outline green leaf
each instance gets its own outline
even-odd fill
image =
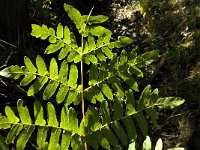
[[[10,128],[11,123],[9,119],[7,117],[3,116],[1,116],[0,119],[0,129],[6,129]]]
[[[2,150],[6,150],[7,148],[4,137],[1,135],[0,136],[0,149]]]
[[[99,15],[95,16],[89,16],[88,24],[91,24],[89,25],[93,24],[97,24],[102,23],[108,20],[109,18],[109,17],[102,15]],[[81,16],[87,19],[84,20],[87,20],[88,16],[89,15],[85,15]]]
[[[63,25],[61,24],[60,23],[57,27],[57,33],[56,31],[57,37],[58,38],[60,38],[58,39],[63,38]]]
[[[100,48],[104,46],[103,39],[104,41],[105,34],[104,34],[100,36],[99,35],[96,45],[99,49]]]
[[[90,60],[89,55],[86,55],[86,57],[84,57],[84,60],[87,65],[91,64],[90,63]]]
[[[82,21],[82,17],[79,11],[75,8],[68,4],[64,4],[64,8],[70,18],[74,23],[76,25],[77,29],[80,29],[81,27]]]
[[[102,124],[104,124],[102,125],[107,124],[111,122],[110,113],[107,101],[104,100],[101,105],[102,119]]]
[[[76,63],[80,62],[82,58],[80,54],[77,53],[74,59],[73,58],[74,63]]]
[[[135,65],[137,57],[137,52],[134,48],[129,55],[129,60],[128,60],[131,66],[134,65]]]
[[[97,133],[96,134],[96,136],[95,136],[97,141],[102,147],[106,149],[110,149],[110,145],[107,139],[103,136],[101,131],[98,131],[93,134]]]
[[[69,86],[75,88],[77,87],[78,71],[78,70],[75,64],[72,64],[70,67],[70,69],[68,83]]]
[[[129,145],[128,150],[136,150],[135,145],[136,145],[135,141],[131,141],[131,143]]]
[[[137,135],[136,128],[133,121],[131,117],[127,117],[123,119],[122,120],[122,121],[125,127],[126,131],[126,132],[128,135],[128,137],[130,141],[136,141]]]
[[[58,79],[65,82],[67,80],[68,70],[68,64],[66,60],[64,60],[61,64],[61,66],[59,72]]]
[[[63,41],[67,44],[71,44],[70,33],[70,31],[68,27],[66,25],[64,28],[64,37]]]
[[[53,128],[52,129],[51,134],[48,147],[48,150],[55,150],[55,147],[58,143],[59,145],[59,137],[61,133],[61,129]]]
[[[38,127],[37,137],[37,141],[38,149],[40,149],[44,148],[46,143],[47,133],[49,129],[48,127],[44,127],[40,126],[41,127]]]
[[[130,89],[129,89],[127,94],[126,101],[126,113],[127,115],[131,115],[135,113],[136,113],[135,106],[135,99],[133,93],[134,92]]]
[[[32,73],[36,73],[37,70],[30,59],[29,58],[25,56],[24,59],[25,66],[27,67],[28,71]]]
[[[107,63],[105,62],[101,62],[99,68],[99,81],[104,81],[108,79],[109,77],[109,73],[107,67]]]
[[[106,127],[102,129],[102,132],[110,144],[114,146],[118,145],[118,141],[112,130],[107,126]]]
[[[165,97],[163,98],[159,98],[156,103],[155,105],[159,108],[164,109],[172,109],[178,106],[179,106],[185,102],[185,100],[181,98],[177,97]]]
[[[21,79],[20,86],[25,86],[32,82],[36,77],[36,75],[30,74],[26,75],[22,80]]]
[[[49,72],[50,74],[50,78],[53,79],[57,79],[58,77],[58,66],[56,60],[53,58],[52,57],[50,64]]]
[[[88,49],[91,50],[95,49],[96,47],[95,40],[93,36],[91,35],[89,35],[88,38],[87,42],[88,40]],[[85,52],[85,51],[84,50],[84,52]]]
[[[84,92],[85,99],[89,100],[91,103],[96,104],[96,101],[95,96],[93,90],[94,92],[93,88],[88,89],[85,93]],[[98,90],[99,90],[99,89],[98,88]]]
[[[70,91],[67,96],[65,103],[66,105],[70,105],[72,102],[76,101],[76,100],[78,97],[77,98],[78,94],[76,91]]]
[[[78,93],[76,98],[73,102],[74,105],[78,105],[81,101],[82,100],[81,93]]]
[[[120,60],[119,65],[122,66],[126,63],[128,59],[127,52],[125,50],[121,50],[123,51],[121,52],[119,62]]]
[[[112,91],[108,85],[107,86],[106,82],[104,82],[100,84],[100,86],[101,90],[106,97],[111,100],[113,100],[113,96]]]
[[[105,28],[101,26],[92,26],[90,30],[90,33],[95,36],[101,36],[105,34],[106,35],[111,35],[112,33],[110,30]]]
[[[59,50],[63,47],[64,47],[64,42],[61,40],[58,41],[58,42],[54,44],[50,44],[46,49],[44,53],[46,54],[50,54],[55,52]]]
[[[117,120],[123,117],[123,109],[121,101],[121,98],[119,97],[117,97],[114,102],[114,108],[115,112],[114,110],[113,120]]]
[[[38,125],[45,125],[46,124],[46,120],[44,119],[44,115],[43,108],[40,102],[39,101],[35,101],[34,106],[34,110],[35,124]]]
[[[73,32],[70,32],[71,46],[73,49],[77,48],[78,46],[77,45],[76,38]]]
[[[16,150],[23,150],[25,148],[26,144],[31,136],[31,135],[33,132],[35,128],[35,126],[32,126],[26,125],[23,129],[19,136],[17,141],[16,144]]]
[[[143,145],[142,150],[151,150],[151,141],[149,136],[146,136],[146,139],[143,143]]]
[[[17,108],[19,113],[20,119],[23,124],[32,124],[32,121],[30,116],[29,111],[27,107],[28,106],[23,106],[23,101],[22,100],[18,100],[17,104]]]
[[[56,43],[57,39],[56,36],[49,36],[49,42],[52,43]]]
[[[104,99],[104,97],[101,91],[95,86],[95,87],[89,89],[85,94],[85,98],[91,101],[91,103],[95,103],[94,104],[96,103],[96,99],[100,102],[102,102]]]
[[[133,79],[131,75],[126,72],[121,72],[123,73],[118,73],[119,77],[123,79],[126,83],[128,85],[129,85],[130,88],[136,91],[139,91],[137,82]]]
[[[86,131],[85,133],[85,124],[83,119],[82,119],[79,125],[78,134],[81,135],[85,135]]]
[[[151,92],[152,94],[151,86],[149,85],[147,85],[141,94],[139,100],[138,101],[137,110],[141,110],[146,107],[146,106],[149,100],[150,102],[151,98]]]
[[[136,62],[137,66],[141,68],[152,63],[156,58],[158,58],[159,53],[158,50],[152,50],[152,51],[144,53],[144,54],[137,57]]]
[[[144,76],[142,71],[137,67],[133,65],[134,66],[130,66],[132,67],[128,70],[133,74],[135,74],[139,77],[143,78]]]
[[[66,131],[63,131],[62,137],[61,140],[61,150],[64,150],[68,148],[70,144],[70,139],[71,135],[70,132]]]
[[[62,128],[66,130],[69,129],[69,111],[67,107],[65,106],[63,106],[61,112],[60,126]]]
[[[59,104],[65,100],[65,96],[67,95],[69,89],[70,88],[64,85],[62,83],[59,88],[58,92],[56,96],[56,100],[58,104],[59,102]]]
[[[49,35],[49,31],[47,26],[43,24],[42,27],[42,32],[43,32],[40,38],[43,40],[45,40]]]
[[[19,134],[23,128],[23,125],[15,124],[11,127],[11,128],[7,136],[6,140],[6,144],[11,144]]]
[[[32,29],[31,35],[36,37],[37,38],[41,37],[42,33],[42,29],[39,25],[35,24],[33,24],[31,25]]]
[[[11,106],[6,106],[5,109],[5,113],[8,118],[12,123],[16,123],[20,121],[18,117],[14,114],[13,110],[9,107]]]
[[[111,126],[115,132],[115,133],[118,137],[124,146],[127,146],[128,141],[127,136],[123,128],[119,122],[113,122],[115,123],[111,124]]]
[[[94,94],[95,98],[100,102],[102,102],[104,99],[104,97],[101,91],[96,87],[92,88],[92,90],[93,91],[92,94]]]
[[[38,55],[36,59],[36,65],[38,69],[38,74],[42,76],[47,74],[47,70],[46,65],[42,57]]]
[[[90,106],[88,106],[88,109],[86,115],[85,121],[85,125],[87,128],[87,130],[92,131],[94,131],[100,128],[101,127],[103,126],[101,125],[99,115],[97,111],[94,107]]]
[[[56,81],[51,80],[46,87],[43,93],[43,99],[46,100],[53,96],[53,95],[56,91],[56,90],[59,85],[60,84]]]
[[[113,57],[113,54],[109,48],[107,47],[102,47],[102,52],[110,59],[114,58]]]
[[[97,134],[91,134],[93,135],[89,135],[86,140],[87,140],[87,144],[91,146],[93,149],[98,150],[99,149],[99,145],[95,136]]]
[[[115,74],[118,72],[119,64],[118,55],[116,54],[114,54],[112,59],[111,60],[109,64],[109,71]]]
[[[50,35],[55,36],[55,30],[53,28],[49,28],[49,33]]]
[[[68,54],[67,61],[69,62],[73,62],[77,55],[79,55],[78,52],[74,51],[76,50],[71,50],[69,56]]]
[[[113,78],[109,78],[108,81],[114,90],[116,91],[118,96],[123,97],[124,96],[124,92],[121,84],[119,79],[115,77],[111,77]]]
[[[128,37],[124,36],[120,36],[119,38],[115,43],[115,47],[120,48],[125,47],[130,44],[132,43],[132,39]]]
[[[91,49],[90,50],[88,46],[88,42],[84,40],[83,41],[83,51],[84,53],[88,53],[89,49],[90,51]],[[89,37],[88,36],[88,38],[89,38]]]
[[[148,134],[148,123],[143,113],[144,112],[139,111],[141,112],[136,113],[134,116],[135,120],[136,118],[136,122],[137,122],[140,129],[143,135],[143,136],[147,136]]]
[[[74,108],[70,107],[69,110],[69,129],[72,131],[77,132],[78,130],[78,121],[76,111],[75,112]]]
[[[163,149],[163,145],[162,140],[160,137],[156,143],[155,150],[162,150]]]
[[[81,137],[79,135],[75,134],[71,139],[71,146],[73,150],[83,150],[84,148],[84,144]]]
[[[97,64],[98,63],[98,59],[96,58],[94,54],[89,54],[89,58],[90,62],[94,63],[92,64]]]
[[[102,61],[106,61],[106,57],[104,55],[101,51],[96,51],[96,55],[99,60]]]
[[[0,71],[0,76],[2,76],[7,78],[18,79],[22,74],[23,76],[24,72],[19,66],[15,66],[13,65]]]
[[[32,86],[28,89],[27,95],[30,96],[31,96],[35,94],[40,91],[43,87],[48,81],[48,78],[46,77],[38,77],[37,80],[32,84],[34,85],[30,85]]]
[[[159,129],[162,128],[158,125],[157,118],[157,114],[155,110],[151,108],[146,109],[145,111],[149,116],[155,127]]]
[[[48,119],[48,124],[49,126],[58,127],[58,123],[56,115],[56,112],[54,106],[50,103],[48,101],[47,106],[47,119],[48,117],[47,121]]]
[[[92,65],[89,71],[89,80],[88,84],[89,86],[94,85],[98,82],[98,69],[96,65]]]

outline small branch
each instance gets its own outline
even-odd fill
[[[14,50],[12,49],[9,55],[5,61],[4,66],[3,64],[0,68],[1,69],[5,67],[7,67],[7,65],[11,57],[14,52]],[[12,44],[0,39],[0,42],[2,42],[16,49],[17,48],[14,44],[13,46]],[[1,46],[5,49],[6,49],[2,44]]]
[[[6,44],[15,48],[18,48],[16,46],[12,44],[0,39],[0,42],[2,42]]]

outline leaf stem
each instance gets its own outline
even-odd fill
[[[83,55],[84,51],[83,53],[84,49],[84,42],[83,44],[84,37],[82,33],[81,44],[82,49],[81,58],[81,83],[82,87],[81,91],[82,103],[82,113],[84,128],[85,126],[85,108],[84,93],[84,88],[83,90],[84,86],[84,80],[83,73],[84,73],[83,69],[84,71],[83,66]],[[88,23],[89,19],[89,18],[91,15],[92,11],[94,7],[95,6],[93,6],[88,16],[86,24]],[[84,144],[85,150],[87,150],[87,143],[85,142]],[[85,31],[86,25],[83,30],[83,34]],[[84,136],[85,134],[85,127],[84,129]]]
[[[81,60],[81,84],[82,88],[81,91],[82,105],[82,111],[83,121],[85,124],[85,113],[84,108],[85,110],[84,103],[84,98],[83,91],[84,93],[83,86],[83,79],[84,81],[83,74],[83,60]]]

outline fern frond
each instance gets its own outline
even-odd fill
[[[133,91],[129,90],[126,95],[126,99],[123,101],[120,97],[115,97],[114,106],[112,109],[110,109],[106,100],[101,103],[100,112],[90,106],[89,107],[86,113],[86,127],[87,131],[86,140],[94,149],[98,149],[99,147],[103,147],[107,149],[113,147],[113,148],[117,146],[122,144],[123,146],[128,147],[129,143],[136,140],[138,132],[135,127],[138,126],[141,132],[144,136],[148,136],[148,123],[145,115],[149,115],[155,126],[159,127],[157,120],[157,114],[153,112],[155,107],[163,108],[163,105],[165,105],[165,108],[171,108],[167,105],[173,101],[177,107],[185,101],[180,98],[171,99],[171,97],[159,98],[158,94],[158,90],[156,89],[152,91],[150,86],[147,86],[142,93],[138,101],[135,101]],[[102,138],[94,143],[96,144],[92,144],[94,141],[91,139],[97,139],[98,134]],[[98,116],[99,113],[101,116],[101,120]],[[125,107],[127,109],[122,109]],[[173,102],[171,105],[173,106]],[[168,101],[169,103],[165,102]],[[109,147],[108,145],[109,142]]]
[[[126,148],[132,150],[137,147],[136,141],[139,135],[147,136],[143,146],[143,150],[152,148],[150,139],[148,136],[148,120],[150,120],[156,128],[160,128],[157,119],[156,106],[160,109],[167,108],[171,109],[182,104],[184,100],[180,98],[171,97],[159,98],[158,93],[158,89],[152,90],[150,85],[143,90],[139,99],[135,99],[134,92],[138,92],[139,88],[135,79],[144,77],[141,67],[142,68],[151,63],[158,57],[158,51],[154,50],[138,56],[136,50],[129,52],[122,50],[119,55],[113,51],[116,48],[122,48],[132,43],[130,38],[123,36],[119,37],[116,41],[112,41],[112,32],[99,24],[108,20],[107,16],[100,15],[96,16],[92,16],[92,9],[88,15],[83,15],[75,8],[68,4],[64,4],[64,8],[70,18],[75,25],[81,38],[77,43],[74,33],[70,31],[69,27],[58,24],[56,29],[49,28],[45,25],[41,25],[32,24],[32,36],[44,40],[48,39],[49,43],[44,54],[51,54],[59,51],[58,60],[64,60],[60,63],[57,63],[56,59],[52,58],[48,66],[41,56],[37,56],[35,66],[27,56],[24,59],[25,66],[10,66],[0,71],[0,76],[11,78],[15,80],[21,80],[20,85],[29,87],[27,93],[28,97],[43,91],[43,99],[47,100],[51,98],[55,95],[57,108],[51,103],[47,101],[45,109],[39,101],[35,100],[33,110],[26,106],[22,100],[18,100],[17,105],[17,109],[13,109],[9,106],[5,106],[5,115],[0,114],[0,129],[6,129],[7,133],[6,144],[15,143],[17,150],[21,150],[25,149],[27,143],[35,133],[34,143],[36,143],[39,150],[48,149],[48,150],[65,149],[81,150],[88,147],[94,149],[122,149]],[[0,146],[5,148],[5,144],[1,142],[2,140],[0,135]],[[85,78],[89,73],[88,88]],[[81,113],[74,109],[80,107],[81,101]],[[155,150],[160,150],[160,140]],[[89,100],[93,104],[85,103],[85,99]],[[77,63],[80,63],[80,73],[79,72]],[[88,68],[85,71],[84,64],[87,64]],[[93,105],[99,100],[98,106]],[[57,105],[64,102],[62,107]],[[80,74],[80,81],[77,79]],[[82,115],[82,120],[79,116]],[[74,105],[80,106],[76,107]]]
[[[61,63],[61,67],[58,73],[58,66],[56,61],[53,57],[51,60],[49,68],[49,71],[48,71],[45,63],[41,56],[37,56],[36,60],[36,64],[37,68],[33,65],[32,61],[27,57],[24,58],[25,66],[20,67],[18,66],[11,66],[0,71],[0,75],[4,77],[6,77],[14,79],[18,79],[21,77],[23,78],[20,83],[21,86],[25,86],[30,85],[30,88],[28,89],[27,96],[31,96],[37,93],[43,89],[44,87],[43,98],[45,100],[51,98],[56,92],[57,89],[56,100],[59,103],[63,102],[66,98],[68,91],[73,91],[78,94],[77,88],[78,70],[76,66],[77,65],[71,64],[71,65],[68,72],[68,64],[65,60]],[[78,104],[78,101],[75,103]],[[44,89],[45,84],[46,86]]]
[[[125,47],[133,41],[129,38],[124,36],[119,37],[118,41],[112,42],[110,41],[112,33],[109,29],[103,27],[97,24],[107,21],[109,17],[101,15],[95,16],[91,16],[91,14],[87,15],[83,15],[75,8],[68,4],[64,4],[65,10],[70,18],[76,26],[79,32],[83,37],[82,41],[83,45],[79,46],[77,44],[76,39],[74,35],[67,26],[63,27],[64,26],[58,23],[57,29],[49,28],[45,25],[40,26],[36,24],[32,24],[32,31],[31,35],[37,38],[41,38],[42,40],[49,39],[50,45],[45,49],[45,54],[50,54],[59,51],[58,59],[61,60],[67,57],[67,61],[77,63],[84,59],[86,64],[96,64],[100,61],[106,61],[106,59],[112,59],[114,54],[112,51],[113,48],[118,48]]]
[[[117,55],[114,55],[110,62],[107,65],[104,61],[98,64],[92,64],[89,73],[89,81],[88,83],[89,87],[84,90],[86,99],[90,100],[92,103],[96,103],[96,100],[102,103],[104,95],[108,99],[112,100],[115,93],[119,96],[122,97],[124,96],[125,89],[122,88],[122,84],[125,82],[129,87],[135,91],[138,91],[139,89],[138,85],[134,78],[134,74],[138,77],[143,77],[143,74],[139,67],[142,67],[142,62],[145,63],[149,63],[158,56],[158,55],[157,51],[152,51],[145,53],[147,54],[137,56],[137,54],[135,50],[133,50],[130,54],[130,56],[128,56],[127,52],[123,50],[119,58]]]
[[[56,148],[56,147],[60,147],[66,149],[71,145],[73,147],[81,146],[80,143],[81,141],[83,143],[83,138],[80,136],[83,136],[81,130],[82,130],[78,123],[77,115],[74,109],[70,107],[69,109],[65,106],[62,108],[60,121],[58,121],[56,111],[53,105],[50,103],[47,104],[47,118],[46,120],[43,108],[39,101],[35,101],[34,106],[34,120],[30,119],[29,109],[24,105],[22,100],[18,100],[17,105],[17,112],[14,112],[8,105],[5,109],[6,116],[0,116],[0,129],[10,129],[6,139],[7,144],[13,143],[13,141],[16,141],[16,150],[22,150],[25,148],[26,144],[30,139],[34,131],[37,130],[37,144],[39,149],[43,149],[48,142],[48,149],[52,150]],[[77,148],[72,148],[75,149]]]

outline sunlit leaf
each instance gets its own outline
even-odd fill
[[[74,23],[79,30],[81,27],[82,22],[82,18],[80,12],[75,8],[68,4],[64,4],[64,8],[70,18]]]
[[[63,38],[63,28],[62,24],[59,24],[57,27],[57,33],[56,31],[57,37],[58,38]]]
[[[143,145],[142,150],[151,150],[151,141],[149,136],[146,136],[146,139],[143,143]]]
[[[175,107],[179,106],[185,102],[185,100],[181,98],[177,97],[167,97],[163,98],[159,98],[156,103],[157,107],[161,108],[162,109],[169,109],[167,108],[172,109]]]

